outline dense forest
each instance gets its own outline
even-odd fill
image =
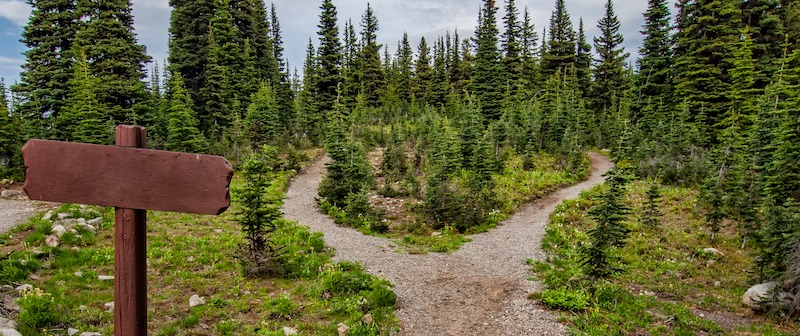
[[[612,0],[607,1],[597,37],[587,37],[583,20],[570,17],[565,0],[557,0],[549,23],[532,23],[528,8],[518,8],[514,0],[483,0],[474,36],[463,36],[456,30],[413,46],[406,35],[394,46],[378,45],[379,20],[368,4],[360,20],[347,19],[341,30],[334,1],[321,1],[317,37],[309,39],[301,77],[286,61],[278,11],[261,0],[170,0],[169,56],[165,63],[154,62],[135,36],[130,0],[86,1],[28,0],[34,9],[21,37],[28,50],[20,81],[0,94],[0,156],[11,162],[0,167],[2,177],[22,178],[21,144],[32,138],[112,144],[114,124],[133,124],[147,126],[149,148],[222,155],[234,162],[268,144],[291,156],[300,148],[324,147],[332,159],[320,192],[323,207],[359,216],[374,232],[386,231],[367,200],[366,191],[379,188],[381,193],[416,195],[430,226],[464,232],[490,221],[499,201],[492,191],[492,175],[517,158],[523,170],[535,165],[541,155],[555,156],[558,166],[567,171],[585,170],[584,149],[609,149],[618,169],[609,176],[611,182],[631,177],[699,188],[712,241],[722,226],[737,226],[743,245],[755,247],[753,281],[798,277],[799,266],[790,263],[800,241],[800,5],[793,0],[680,0],[672,10],[666,0],[648,0],[640,57],[631,65]],[[377,185],[366,158],[375,146],[383,148],[382,185]]]

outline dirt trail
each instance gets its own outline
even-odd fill
[[[528,294],[538,288],[539,284],[528,280],[528,267],[524,261],[528,258],[543,259],[545,255],[539,247],[549,215],[561,201],[577,197],[580,192],[602,182],[602,174],[614,165],[602,155],[589,153],[592,163],[591,176],[586,181],[557,191],[520,209],[514,216],[489,232],[471,237],[472,241],[456,252],[448,254],[408,255],[395,252],[391,240],[363,235],[355,229],[337,226],[328,216],[319,213],[315,200],[319,184],[325,173],[325,158],[320,159],[294,180],[289,188],[283,211],[286,216],[325,234],[325,241],[336,250],[336,259],[361,261],[370,273],[383,276],[395,284],[395,290],[398,296],[397,315],[401,322],[401,335],[565,335],[567,329],[556,321],[556,316],[526,298]]]

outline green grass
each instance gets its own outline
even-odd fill
[[[699,205],[697,192],[692,189],[662,186],[661,211],[663,215],[659,226],[652,228],[644,227],[638,219],[642,212],[648,183],[639,181],[631,184],[625,202],[634,209],[626,225],[632,230],[626,246],[616,252],[623,262],[624,271],[609,281],[593,282],[582,273],[579,248],[589,242],[585,232],[595,224],[585,215],[605,186],[600,186],[582,194],[580,199],[562,202],[552,215],[542,247],[551,255],[546,262],[531,262],[536,277],[547,286],[548,291],[531,296],[552,307],[572,311],[561,315],[561,320],[568,325],[573,335],[611,335],[640,334],[665,335],[792,335],[800,333],[800,325],[788,320],[755,315],[740,302],[743,293],[751,285],[747,271],[750,267],[752,251],[748,248],[740,249],[741,242],[735,223],[727,222],[716,242],[711,242],[709,230],[703,220],[704,210]],[[575,304],[575,299],[567,295],[553,296],[552,291],[567,293],[582,293],[590,298],[585,308]],[[704,247],[713,247],[723,252],[725,257],[716,257],[700,252]],[[700,317],[700,314],[726,317],[720,321]]]
[[[393,309],[395,297],[388,281],[367,274],[360,265],[349,263],[335,263],[331,260],[332,252],[324,244],[322,236],[292,222],[281,221],[272,241],[285,247],[278,261],[283,266],[281,276],[248,278],[236,257],[244,241],[239,226],[234,220],[237,209],[234,203],[232,209],[220,216],[211,216],[149,211],[147,228],[148,250],[148,329],[152,335],[279,335],[284,326],[291,327],[306,335],[337,335],[338,323],[344,323],[365,335],[387,335],[397,327]],[[106,335],[113,335],[113,313],[105,311],[104,304],[114,300],[113,281],[99,281],[97,275],[112,275],[114,266],[113,231],[113,210],[95,207],[85,209],[65,204],[59,211],[69,212],[78,211],[72,215],[93,218],[95,211],[105,219],[96,234],[89,237],[84,231],[55,248],[46,247],[40,239],[49,226],[37,216],[7,235],[0,244],[0,250],[11,254],[1,262],[0,285],[28,283],[52,296],[57,314],[43,326],[29,327],[22,325],[20,331],[25,335],[49,335],[70,327],[86,331],[98,331]],[[281,199],[291,177],[291,173],[280,172],[267,193]],[[193,293],[205,297],[206,305],[190,308],[188,301]],[[366,326],[361,320],[365,314],[371,314],[374,322]],[[232,184],[237,185],[242,182],[237,179]],[[346,279],[338,282],[330,279]]]
[[[468,235],[483,233],[497,226],[500,222],[513,214],[520,206],[540,198],[557,189],[580,181],[589,176],[589,159],[585,158],[581,170],[572,172],[562,169],[555,156],[544,152],[536,155],[529,169],[524,169],[524,159],[522,155],[511,154],[505,161],[501,170],[492,175],[494,188],[491,193],[497,197],[498,208],[492,210],[485,223],[471,223],[468,230],[460,232],[448,224],[442,229],[433,229],[420,204],[422,200],[418,197],[411,196],[406,192],[399,192],[395,195],[382,193],[390,198],[404,199],[405,205],[399,214],[387,214],[383,219],[389,230],[381,233],[371,229],[376,219],[351,218],[342,210],[324,201],[319,204],[322,211],[331,216],[337,224],[350,226],[359,229],[362,233],[386,237],[394,240],[395,244],[404,252],[416,254],[424,254],[430,252],[451,252],[457,250],[464,244],[470,241]],[[386,190],[386,186],[378,186],[378,190]],[[424,176],[417,176],[417,180],[424,180]],[[377,174],[379,167],[373,167]]]

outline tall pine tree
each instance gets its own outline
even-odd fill
[[[501,113],[503,93],[502,67],[500,61],[500,53],[498,49],[498,37],[499,33],[496,22],[496,9],[494,0],[484,0],[476,35],[477,48],[474,68],[472,74],[473,78],[468,88],[475,96],[479,102],[484,117],[488,121],[499,119]]]
[[[320,38],[320,44],[318,52],[318,67],[316,73],[316,87],[318,98],[318,110],[322,113],[326,113],[333,110],[334,105],[339,97],[339,86],[342,80],[341,77],[341,44],[338,36],[339,32],[337,21],[337,11],[335,6],[331,0],[322,0],[319,29],[318,34]]]

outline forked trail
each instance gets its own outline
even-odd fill
[[[472,241],[456,252],[447,254],[431,253],[427,255],[400,254],[394,251],[392,240],[364,235],[354,229],[338,226],[327,216],[320,213],[315,202],[318,186],[325,173],[324,163],[327,158],[321,158],[295,179],[289,188],[283,209],[286,218],[295,220],[325,234],[325,241],[336,250],[336,259],[362,262],[370,273],[384,276],[394,284],[398,297],[397,316],[401,322],[401,335],[565,335],[567,329],[557,322],[553,314],[534,304],[526,296],[540,285],[528,280],[529,268],[524,261],[528,258],[544,259],[540,245],[549,216],[561,201],[577,197],[581,191],[603,182],[602,174],[614,165],[606,158],[598,154],[589,153],[592,163],[591,176],[585,181],[557,191],[544,198],[522,207],[515,215],[487,233],[472,236]]]

